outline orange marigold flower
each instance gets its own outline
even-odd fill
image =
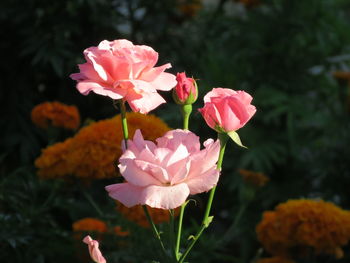
[[[350,81],[350,72],[344,71],[335,71],[337,72],[333,72],[333,77],[339,80],[343,80]]]
[[[130,235],[129,231],[123,231],[121,227],[120,226],[116,226],[113,228],[113,232],[118,236],[123,237],[128,236]]]
[[[45,102],[36,106],[32,109],[31,116],[32,122],[39,127],[45,129],[49,127],[50,125],[67,129],[75,130],[79,127],[80,123],[80,115],[78,110],[76,106],[71,106],[58,102]]]
[[[248,170],[242,169],[238,170],[239,174],[243,176],[243,178],[244,182],[253,186],[257,187],[261,187],[265,185],[269,180],[269,178],[264,174],[260,172],[256,172]]]
[[[121,203],[116,201],[117,205],[117,210],[127,219],[143,227],[148,227],[150,226],[146,217],[142,206],[141,205],[137,205],[129,208],[125,206]],[[168,210],[153,208],[147,206],[150,215],[154,223],[157,224],[168,222],[170,219],[169,211]],[[179,209],[175,209],[175,215],[176,217],[179,213]]]
[[[94,218],[83,218],[73,223],[72,227],[74,232],[96,232],[103,233],[107,232],[107,227],[106,223],[101,220]]]
[[[41,178],[59,178],[68,175],[72,174],[74,169],[69,163],[70,154],[70,150],[73,139],[69,138],[63,142],[57,143],[42,150],[41,156],[35,160],[35,166],[40,169],[38,171],[38,176]]]
[[[109,230],[106,223],[103,221],[99,219],[93,218],[87,217],[89,218],[84,218],[77,221],[72,224],[73,233],[74,232],[91,232],[104,233],[109,232]],[[116,226],[111,229],[110,230],[115,234],[122,237],[127,236],[130,234],[128,231],[124,231],[120,226]]]
[[[295,261],[293,261],[293,260],[281,257],[272,257],[270,258],[263,258],[259,259],[256,263],[295,263]]]
[[[255,7],[261,4],[261,0],[235,0],[233,1],[238,2],[244,5],[246,8],[250,8]]]
[[[74,137],[69,139],[62,143],[57,143],[48,147],[42,151],[41,155],[35,162],[36,167],[39,168],[38,175],[43,178],[52,178],[63,177],[73,175],[80,178],[93,179],[97,179],[110,178],[116,175],[116,170],[115,163],[122,154],[121,143],[123,139],[122,126],[120,115],[110,119],[99,121],[81,129]],[[127,114],[128,126],[131,138],[136,130],[140,129],[143,135],[146,140],[154,140],[164,134],[171,129],[159,118],[153,115],[146,115],[131,112]]]
[[[301,257],[311,250],[316,254],[331,254],[339,258],[342,254],[341,247],[347,244],[350,239],[350,212],[342,209],[329,202],[303,199],[299,200],[290,200],[277,206],[274,211],[268,211],[263,214],[263,218],[256,228],[258,238],[266,250],[273,255],[286,256],[291,256],[291,252],[297,249]]]
[[[202,1],[200,0],[178,0],[178,1],[177,5],[179,10],[186,16],[188,17],[192,17],[195,16],[202,7]]]

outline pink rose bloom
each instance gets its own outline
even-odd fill
[[[126,183],[115,184],[107,186],[106,189],[111,197],[119,201],[129,208],[139,204],[162,209],[172,209],[177,207],[184,203],[189,195],[191,195],[208,191],[217,184],[219,177],[219,170],[216,169],[216,163],[218,159],[220,146],[218,141],[214,142],[211,138],[204,142],[205,149],[200,150],[200,144],[199,137],[189,131],[177,129],[167,132],[164,136],[157,139],[157,144],[144,140],[140,131],[136,130],[133,140],[128,141],[128,148],[120,158],[120,163],[119,167],[121,175],[126,179]]]
[[[88,245],[89,253],[93,261],[97,263],[106,263],[106,261],[101,252],[99,249],[99,245],[98,241],[94,240],[88,235],[82,241]]]
[[[174,90],[173,91],[173,96],[176,103],[181,104],[193,104],[196,100],[198,96],[198,92],[197,85],[194,79],[192,78],[188,78],[185,73],[185,72],[181,73],[177,73],[176,80],[177,80],[177,84]]]
[[[236,91],[229,89],[219,88],[215,88],[204,96],[204,101],[205,103],[203,108],[199,109],[200,112],[209,126],[219,132],[226,132],[235,131],[239,129],[245,125],[256,112],[255,106],[251,105],[252,97],[247,93],[243,91]]]
[[[77,87],[80,93],[86,95],[91,91],[97,94],[104,95],[116,100],[123,99],[128,102],[134,112],[147,113],[166,101],[157,93],[157,90],[170,91],[176,84],[175,75],[163,72],[167,69],[172,67],[170,63],[158,67],[154,67],[158,59],[158,54],[150,47],[142,45],[133,45],[133,43],[127,40],[118,40],[110,41],[104,40],[96,47],[91,47],[84,50],[84,55],[87,62],[79,65],[80,73],[71,74],[70,77],[78,82]]]

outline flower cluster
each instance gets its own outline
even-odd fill
[[[114,164],[122,154],[121,143],[123,139],[121,119],[118,114],[115,118],[99,121],[81,129],[73,138],[70,138],[63,142],[52,145],[43,150],[41,156],[35,160],[36,167],[39,168],[38,175],[42,178],[53,178],[64,177],[73,175],[80,178],[95,179],[111,178],[116,175],[116,169]],[[129,124],[129,131],[132,136],[137,128],[141,129],[145,137],[150,140],[154,140],[171,129],[161,120],[153,115],[144,115],[137,113],[129,113],[127,116]]]
[[[32,109],[31,116],[32,122],[36,125],[41,128],[46,129],[51,125],[57,127],[68,129],[75,130],[79,127],[80,123],[80,115],[78,110],[76,106],[71,106],[58,102],[46,102],[40,104],[36,106]]]
[[[274,211],[268,211],[264,213],[262,221],[258,224],[256,229],[258,238],[266,250],[273,255],[286,256],[292,256],[291,254],[297,250],[299,255],[302,256],[312,249],[315,254],[332,254],[337,257],[341,257],[341,247],[347,244],[350,239],[350,212],[342,209],[331,203],[320,200],[319,201],[313,200],[302,199],[300,200],[291,200],[276,207]]]
[[[125,206],[121,203],[116,201],[117,205],[117,211],[125,218],[132,222],[133,222],[140,226],[144,227],[148,227],[150,226],[145,214],[141,205],[137,205],[129,208]],[[167,210],[148,207],[148,210],[150,215],[152,219],[155,224],[160,224],[165,222],[169,222],[170,218],[169,212]],[[179,209],[175,209],[174,217],[175,215],[176,217],[179,213]]]
[[[243,181],[248,184],[254,187],[258,187],[256,188],[263,187],[269,180],[269,179],[265,174],[260,172],[256,172],[244,169],[239,169],[239,174],[243,177]]]
[[[172,238],[172,257],[178,262],[183,262],[196,241],[214,218],[210,214],[215,188],[218,182],[226,144],[229,138],[243,147],[236,131],[245,125],[256,112],[255,106],[251,105],[252,98],[247,92],[221,88],[215,88],[204,97],[204,106],[200,111],[208,125],[219,133],[217,142],[210,138],[204,141],[202,150],[199,137],[188,130],[188,123],[193,104],[198,96],[197,85],[193,78],[187,78],[184,72],[176,76],[163,72],[172,66],[168,64],[158,67],[154,67],[158,59],[158,53],[148,46],[135,45],[127,40],[105,41],[94,47],[90,47],[84,51],[86,63],[79,65],[80,73],[71,74],[71,78],[77,81],[77,89],[86,96],[90,91],[119,101],[121,106],[121,118],[99,122],[83,129],[67,144],[68,149],[63,149],[64,154],[56,154],[56,156],[64,156],[69,165],[62,165],[69,168],[69,173],[82,177],[91,177],[106,178],[114,175],[113,163],[119,158],[119,171],[125,182],[106,186],[109,196],[121,203],[116,208],[126,217],[143,226],[151,225],[160,244],[165,257],[169,256],[162,242],[160,234],[152,221],[159,222],[168,221],[175,209],[181,206],[181,215],[183,215],[187,198],[191,195],[211,191],[201,226],[184,253],[180,252],[182,216],[179,217],[179,225],[176,247]],[[168,91],[177,86],[173,92],[176,103],[180,104],[183,117],[183,129],[171,130],[161,134],[154,125],[154,121],[145,129],[140,119],[133,122],[131,114],[125,116],[126,110],[123,103],[127,102],[133,111],[145,114],[166,101],[156,92],[159,90]],[[83,240],[88,245],[91,257],[95,262],[104,263],[105,261],[98,247],[98,242],[88,236]],[[42,171],[47,170],[56,164],[45,155],[47,148],[35,163]],[[124,138],[123,153],[121,148],[122,134]],[[150,212],[146,209],[140,205],[151,207]],[[53,175],[41,172],[47,178]],[[128,140],[127,133],[134,138]],[[170,216],[166,210],[172,210]],[[146,224],[146,218],[151,222]]]

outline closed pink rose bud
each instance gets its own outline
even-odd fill
[[[93,261],[97,263],[106,263],[106,260],[99,249],[99,245],[98,241],[94,240],[88,235],[82,241],[88,245],[89,253]]]
[[[176,103],[181,104],[192,104],[197,100],[198,94],[198,90],[196,82],[193,78],[188,78],[185,73],[185,72],[181,73],[177,73],[176,80],[177,80],[177,84],[175,88],[174,90],[173,88],[173,97]]]
[[[255,106],[251,105],[252,97],[247,93],[243,91],[236,91],[229,89],[219,88],[215,88],[204,96],[204,107],[199,110],[208,125],[220,133],[226,133],[235,142],[244,148],[236,131],[245,125],[251,118],[255,114],[256,110]]]

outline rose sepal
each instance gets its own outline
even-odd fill
[[[227,134],[238,146],[248,149],[247,147],[243,145],[239,136],[237,132],[235,131],[229,131],[231,132],[227,132]]]

